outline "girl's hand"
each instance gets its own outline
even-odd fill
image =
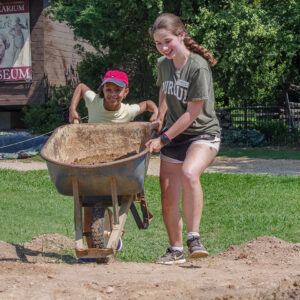
[[[149,147],[149,151],[150,153],[155,152],[159,152],[164,145],[162,143],[160,137],[157,138],[149,140],[146,144],[147,147]]]
[[[82,123],[82,121],[78,114],[76,110],[70,110],[69,113],[69,123],[72,124],[73,124],[75,119],[76,119],[80,122],[78,123]]]

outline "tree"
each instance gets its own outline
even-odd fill
[[[79,68],[80,79],[95,88],[99,85],[100,76],[108,69],[119,68],[129,73],[131,91],[128,98],[134,101],[150,98],[156,100],[158,92],[155,86],[156,70],[156,61],[159,56],[148,34],[148,30],[160,12],[171,12],[180,16],[195,40],[214,53],[219,60],[217,66],[213,68],[216,92],[216,98],[219,105],[248,103],[253,104],[275,103],[280,92],[282,75],[298,84],[300,76],[297,61],[299,64],[299,2],[295,0],[280,1],[276,0],[189,0],[181,1],[159,0],[52,0],[49,14],[58,21],[65,21],[73,29],[76,36],[88,40],[97,50],[97,54],[86,54],[85,59]]]
[[[79,69],[80,80],[90,84],[93,89],[97,88],[101,77],[107,69],[118,68],[127,72],[129,76],[130,90],[128,99],[134,101],[152,98],[155,99],[158,93],[154,83],[153,65],[155,60],[154,56],[156,55],[154,46],[147,32],[151,24],[161,10],[159,0],[153,0],[125,1],[88,0],[84,1],[80,0],[52,0],[52,5],[48,11],[52,17],[59,21],[65,21],[74,31],[75,36],[83,38],[91,43],[97,50],[96,54],[87,54]]]
[[[274,103],[279,97],[281,86],[281,78],[284,74],[291,80],[299,80],[299,70],[296,63],[299,58],[299,14],[299,2],[293,0],[289,1],[246,1],[224,0],[222,1],[198,1],[199,7],[198,14],[193,14],[187,9],[184,15],[189,24],[189,28],[193,35],[198,37],[202,44],[214,51],[215,56],[219,58],[219,64],[215,67],[216,96],[219,101],[223,98],[225,103],[234,104],[238,103],[257,104]]]

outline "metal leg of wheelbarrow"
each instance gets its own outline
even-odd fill
[[[134,202],[139,202],[140,204],[141,210],[143,217],[143,222],[135,206],[135,203],[132,203],[130,208],[135,221],[139,229],[147,229],[149,226],[153,218],[153,216],[150,212],[148,208],[148,207],[144,192],[141,193],[136,195],[136,198]]]

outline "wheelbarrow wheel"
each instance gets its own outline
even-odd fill
[[[106,248],[109,239],[109,235],[106,233],[110,233],[112,230],[112,213],[108,207],[93,207],[92,211],[91,226],[91,233],[92,247],[95,248],[102,249]],[[103,258],[97,259],[98,264],[99,263],[107,263],[109,259],[109,257],[105,257]]]

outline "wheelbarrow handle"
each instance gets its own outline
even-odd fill
[[[150,129],[152,132],[150,139],[156,138],[157,136],[157,130],[159,126],[159,124],[155,122],[153,123],[152,123],[149,125]]]

